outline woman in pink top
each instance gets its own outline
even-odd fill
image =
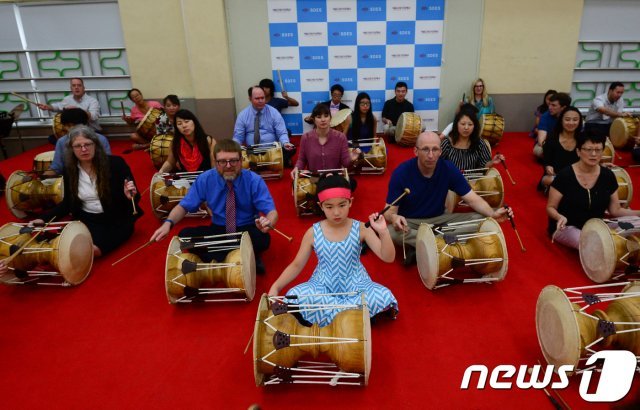
[[[145,101],[140,90],[135,87],[128,92],[128,98],[135,104],[131,109],[130,116],[123,115],[122,118],[128,125],[137,125],[145,116],[150,109],[154,108],[162,110],[163,108],[162,104],[156,101]],[[133,149],[146,149],[149,145],[149,141],[146,140],[141,136],[135,132],[131,134],[131,140],[134,141]]]
[[[343,133],[330,128],[331,114],[329,107],[323,104],[319,104],[314,107],[311,116],[315,125],[314,129],[304,134],[301,139],[298,157],[295,167],[290,174],[293,179],[297,171],[306,169],[312,172],[316,172],[322,170],[346,168],[358,157],[360,150],[354,150],[350,154],[346,137]]]

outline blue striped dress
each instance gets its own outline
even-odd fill
[[[329,241],[324,237],[320,222],[313,224],[313,244],[318,260],[318,264],[309,281],[299,284],[287,292],[287,296],[296,295],[298,299],[287,299],[286,302],[294,304],[357,304],[361,304],[361,297],[359,293],[354,295],[337,295],[309,296],[311,295],[350,292],[363,292],[371,317],[390,308],[398,309],[397,301],[389,289],[372,281],[360,259],[361,244],[360,239],[360,221],[352,220],[352,226],[346,239],[340,242]],[[330,324],[335,316],[343,308],[335,308],[300,312],[306,321],[323,326]]]

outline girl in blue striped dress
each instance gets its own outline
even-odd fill
[[[348,305],[356,305],[361,303],[360,292],[364,294],[371,316],[389,310],[394,317],[398,310],[397,301],[389,289],[372,281],[360,260],[362,242],[365,241],[371,250],[385,262],[393,262],[395,258],[395,248],[388,232],[384,218],[375,213],[368,216],[372,229],[367,228],[361,223],[348,217],[352,199],[348,181],[339,175],[333,175],[319,181],[317,188],[319,203],[327,219],[316,223],[305,233],[298,253],[293,261],[273,284],[269,291],[269,296],[276,296],[304,269],[313,249],[317,254],[318,264],[309,281],[299,284],[288,291],[286,302],[291,304]],[[310,310],[301,309],[300,313],[305,320],[323,326],[330,324],[342,307],[324,309]]]

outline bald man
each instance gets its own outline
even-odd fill
[[[418,136],[414,149],[415,157],[400,164],[394,171],[390,179],[386,201],[388,205],[401,195],[405,188],[410,189],[410,194],[401,199],[398,204],[389,208],[385,215],[393,241],[398,245],[404,244],[410,246],[403,264],[408,265],[415,261],[415,249],[417,229],[421,223],[442,224],[464,221],[481,218],[482,216],[491,217],[501,222],[507,218],[507,214],[513,215],[510,209],[500,208],[495,210],[482,198],[472,190],[460,171],[454,164],[447,160],[441,159],[440,138],[433,132],[424,132]],[[445,213],[445,201],[449,190],[456,192],[476,213]]]

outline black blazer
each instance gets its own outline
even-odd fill
[[[129,167],[124,160],[124,159],[118,156],[108,156],[110,169],[110,180],[111,200],[109,204],[101,200],[105,217],[117,225],[124,223],[132,223],[144,213],[139,207],[140,195],[139,187],[136,185],[138,192],[134,198],[138,214],[134,216],[131,200],[126,197],[123,190],[124,180],[127,179],[135,181]],[[63,173],[65,194],[63,202],[41,216],[45,221],[50,220],[54,215],[58,218],[64,217],[70,213],[77,219],[77,215],[82,211],[81,204],[77,201],[72,204],[71,199],[71,188],[66,173]]]
[[[348,109],[350,109],[350,107],[345,104],[341,102],[339,106],[339,110]],[[327,101],[320,103],[329,107],[331,106],[331,100]]]

